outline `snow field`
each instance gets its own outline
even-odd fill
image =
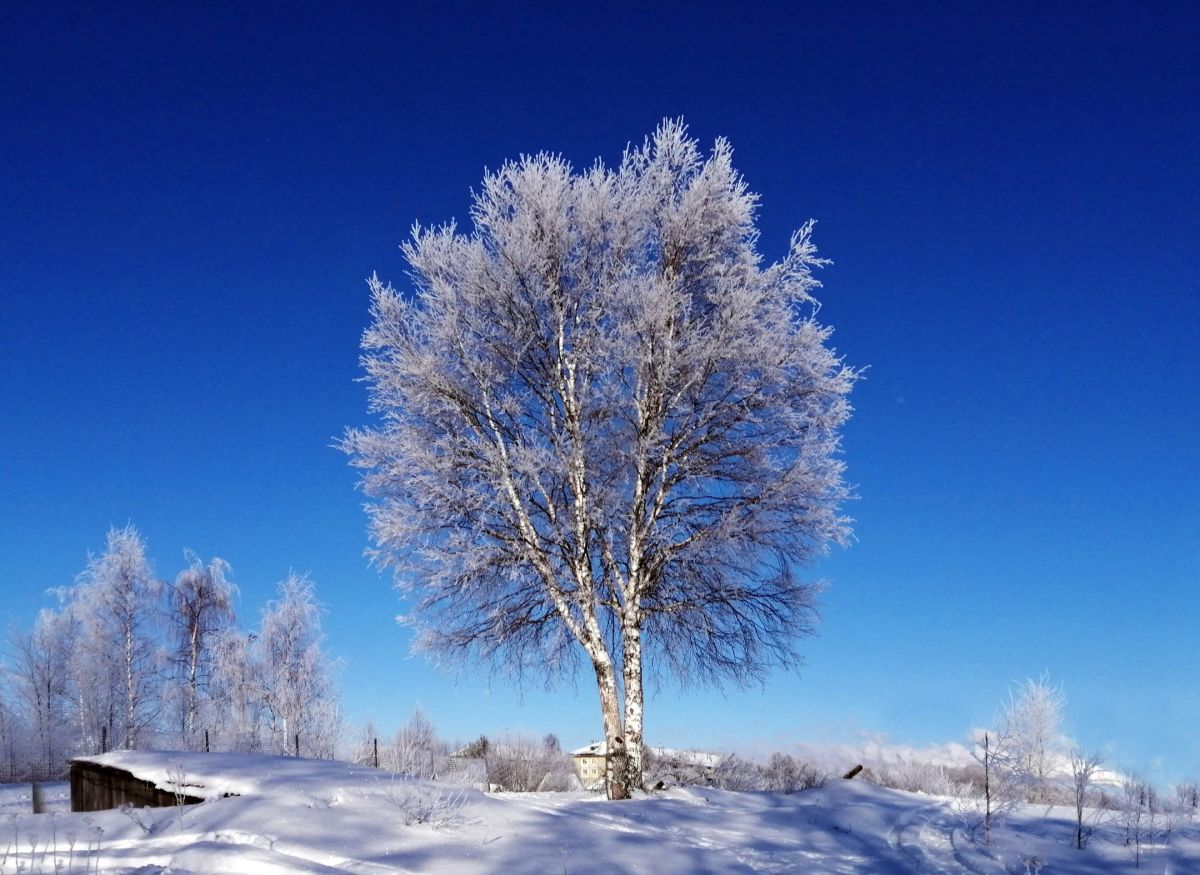
[[[1200,873],[1200,823],[1174,822],[1167,842],[1145,848],[1137,871],[1118,819],[1101,820],[1086,850],[1071,849],[1073,810],[1027,806],[993,829],[993,845],[984,848],[968,839],[952,800],[890,790],[854,781],[833,781],[824,788],[791,795],[678,788],[615,804],[586,793],[484,794],[468,788],[409,780],[391,773],[343,763],[245,755],[137,753],[112,753],[96,759],[169,787],[182,768],[184,782],[199,785],[207,801],[194,806],[71,814],[66,783],[46,785],[47,814],[31,814],[29,785],[0,787],[0,873],[297,873],[428,873],[434,875],[507,872],[564,873],[833,873],[1056,873]]]

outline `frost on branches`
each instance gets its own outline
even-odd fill
[[[838,432],[850,413],[847,396],[857,375],[826,345],[831,331],[815,320],[813,267],[822,264],[810,239],[811,222],[794,234],[785,258],[765,268],[756,249],[755,197],[732,166],[730,144],[720,139],[706,158],[680,122],[668,121],[613,169],[598,163],[579,173],[557,155],[525,157],[486,176],[471,209],[473,231],[417,227],[403,248],[415,285],[410,294],[371,278],[372,320],[362,343],[376,427],[348,431],[342,444],[363,472],[378,560],[395,568],[400,591],[413,599],[420,646],[435,655],[480,658],[510,670],[569,671],[582,656],[596,679],[609,758],[609,796],[622,797],[641,781],[644,670],[669,670],[685,681],[753,680],[771,665],[798,665],[797,638],[813,630],[816,588],[796,576],[799,568],[848,536]]]

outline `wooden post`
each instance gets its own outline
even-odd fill
[[[107,753],[107,726],[101,726],[101,753]]]
[[[295,757],[298,758],[300,757],[300,746],[299,733],[297,732],[294,736],[294,745]]]
[[[209,730],[206,728],[204,732],[205,742],[205,752],[208,753],[210,752]]]
[[[373,739],[373,763],[375,768],[378,769],[379,767],[378,741],[377,737]]]

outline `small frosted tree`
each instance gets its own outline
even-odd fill
[[[1016,759],[1007,736],[1002,732],[998,734],[984,730],[975,733],[972,755],[982,770],[983,782],[981,799],[965,789],[957,795],[956,807],[970,834],[974,836],[977,830],[981,831],[984,844],[990,844],[992,828],[998,819],[1012,811],[1022,801],[1025,787],[1014,764]]]
[[[1200,809],[1200,785],[1194,782],[1188,782],[1175,785],[1176,805],[1178,811],[1185,816],[1189,823],[1193,820]]]
[[[1152,830],[1148,826],[1153,805],[1153,788],[1141,775],[1131,774],[1121,780],[1120,816],[1125,827],[1125,844],[1135,863],[1135,868],[1139,868],[1143,852],[1143,846]]]
[[[1016,780],[1024,786],[1026,798],[1031,802],[1048,802],[1049,778],[1063,754],[1063,739],[1061,733],[1062,713],[1066,699],[1061,687],[1053,686],[1045,676],[1038,679],[1027,679],[1011,689],[1001,724],[1001,743],[1007,755],[1009,766]]]
[[[983,786],[984,796],[984,804],[982,826],[985,845],[990,843],[993,819],[1006,807],[1015,803],[1015,794],[1010,792],[1011,782],[1007,780],[1011,772],[1003,751],[996,742],[999,741],[990,733],[984,730],[980,745],[973,751],[973,755],[982,766],[984,778]]]
[[[436,729],[422,709],[417,707],[408,721],[396,732],[386,767],[395,771],[417,778],[430,779],[434,777],[435,769],[435,757],[444,753],[445,747],[437,737]]]
[[[1085,754],[1075,750],[1071,755],[1070,761],[1072,781],[1072,792],[1076,816],[1076,827],[1073,844],[1076,849],[1083,850],[1092,832],[1091,826],[1085,824],[1085,811],[1092,799],[1091,791],[1095,777],[1103,761],[1103,757],[1097,753]]]
[[[756,199],[733,167],[731,146],[720,139],[706,158],[681,122],[664,122],[640,148],[630,148],[615,170],[598,163],[580,173],[554,154],[525,157],[486,176],[472,206],[473,233],[461,234],[454,225],[416,230],[404,249],[415,285],[410,295],[371,278],[372,322],[363,339],[372,410],[383,418],[378,427],[348,431],[342,445],[364,473],[377,559],[395,569],[398,588],[416,601],[410,619],[421,629],[417,646],[435,655],[483,659],[512,672],[570,673],[581,657],[596,683],[608,757],[607,794],[621,799],[642,782],[644,672],[666,669],[684,680],[749,682],[774,665],[798,666],[797,640],[814,628],[816,590],[799,571],[850,531],[837,507],[848,496],[836,450],[855,374],[826,345],[831,331],[815,320],[816,254],[808,224],[795,234],[783,260],[765,267],[757,250]]]

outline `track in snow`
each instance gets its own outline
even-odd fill
[[[919,875],[960,875],[967,872],[976,875],[990,875],[1006,871],[994,864],[989,867],[984,860],[969,860],[957,844],[963,841],[961,833],[956,836],[949,812],[942,803],[934,803],[906,812],[889,831],[888,843]]]

